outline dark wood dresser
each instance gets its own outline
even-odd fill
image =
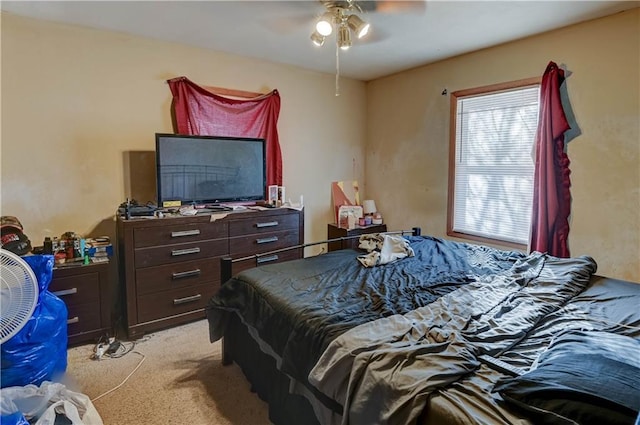
[[[204,318],[204,307],[220,287],[220,258],[230,255],[234,257],[249,256],[285,247],[304,243],[304,211],[281,208],[262,211],[248,211],[181,217],[118,219],[118,257],[120,272],[121,293],[124,298],[126,328],[129,338],[135,339],[147,332]],[[251,266],[244,262],[233,269],[234,274],[245,268],[272,262],[279,262],[302,257],[302,250],[291,250],[272,256],[260,256]]]
[[[112,331],[111,322],[111,310],[109,283],[109,262],[105,263],[93,263],[85,265],[61,266],[54,268],[52,280],[49,286],[49,290],[65,302],[68,311],[67,330],[69,345],[85,342],[96,342],[99,337],[110,335]]]

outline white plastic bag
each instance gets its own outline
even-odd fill
[[[103,425],[102,420],[90,399],[84,394],[68,390],[63,384],[44,381],[40,386],[32,385],[8,387],[0,389],[0,409],[3,416],[19,411],[31,424],[33,419],[37,419],[34,425],[54,425],[57,413],[66,416],[72,425]]]

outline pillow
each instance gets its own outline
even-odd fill
[[[608,424],[612,425],[625,424],[633,425],[640,409],[640,342],[629,337],[603,332],[570,331],[558,338],[537,360],[537,368],[521,376],[503,381],[494,388],[505,401],[522,410],[537,424],[576,424],[585,425]]]

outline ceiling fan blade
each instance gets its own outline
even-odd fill
[[[426,0],[358,0],[354,3],[364,12],[390,13],[423,12],[426,8]]]
[[[283,34],[289,34],[294,32],[303,27],[307,28],[311,28],[314,21],[317,17],[317,14],[309,13],[302,15],[280,16],[262,20],[265,26],[274,33]]]
[[[365,45],[374,44],[389,38],[391,36],[387,32],[379,29],[375,29],[371,31],[371,32],[361,39],[354,40],[354,45]]]

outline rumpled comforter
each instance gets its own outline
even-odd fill
[[[206,311],[212,343],[224,335],[229,316],[234,314],[268,346],[270,354],[277,358],[279,370],[305,384],[309,373],[332,340],[348,330],[364,323],[396,314],[404,314],[437,300],[442,296],[479,279],[484,275],[509,274],[516,263],[527,257],[523,253],[445,240],[428,236],[408,236],[407,240],[416,255],[387,264],[370,268],[361,266],[357,258],[363,251],[343,250],[284,263],[266,265],[241,272],[223,285],[220,290],[209,302]]]
[[[589,257],[563,259],[535,253],[520,261],[513,269],[513,274],[502,273],[483,277],[456,290],[425,306],[405,314],[391,316],[361,325],[342,334],[331,342],[309,375],[309,381],[319,391],[343,406],[343,415],[338,419],[342,425],[401,424],[414,423],[423,410],[426,402],[431,393],[462,378],[479,367],[477,356],[481,354],[496,356],[518,343],[546,316],[556,311],[585,288],[596,269],[595,261]]]

